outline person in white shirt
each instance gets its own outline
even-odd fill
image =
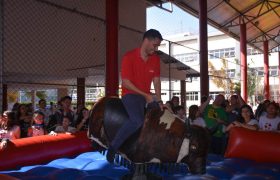
[[[20,138],[20,128],[18,125],[18,123],[16,117],[16,113],[12,111],[5,111],[1,117],[0,115],[0,149],[3,149],[7,147],[9,141]]]
[[[188,120],[189,120],[191,125],[195,125],[203,127],[206,127],[206,124],[204,120],[201,116],[200,108],[196,105],[191,105],[189,108],[189,113]]]
[[[233,127],[241,127],[253,130],[257,130],[259,128],[258,125],[258,121],[254,118],[254,114],[251,107],[248,105],[243,105],[240,109],[241,115],[240,119],[237,119],[231,123],[231,124],[226,127],[226,131],[228,131]]]
[[[261,116],[259,120],[259,124],[260,130],[267,131],[280,131],[280,117],[278,115],[278,107],[275,102],[271,102],[267,105],[266,110],[267,114],[265,116]]]
[[[71,125],[70,127],[70,119],[66,116],[64,116],[63,119],[62,124],[61,126],[57,126],[55,130],[54,131],[54,132],[59,133],[74,133],[76,132],[76,128],[72,127]]]

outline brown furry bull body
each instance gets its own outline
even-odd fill
[[[146,114],[146,116],[143,127],[136,133],[132,136],[121,146],[120,151],[126,158],[135,163],[155,162],[172,163],[185,163],[188,165],[190,172],[195,174],[199,173],[200,174],[205,172],[206,160],[209,142],[209,135],[206,129],[195,126],[187,127],[183,121],[172,115],[164,113],[159,110],[155,109]],[[114,126],[108,128],[104,127],[104,119],[115,118],[114,113],[106,109],[106,103],[110,101],[115,101],[120,102],[120,100],[116,98],[101,98],[94,106],[91,112],[89,126],[89,138],[95,141],[102,146],[106,148],[108,147],[110,140],[110,132],[115,130]],[[113,117],[105,116],[106,113]],[[120,115],[119,119],[122,119]],[[112,121],[113,124],[116,121]],[[118,114],[118,109],[116,113]]]

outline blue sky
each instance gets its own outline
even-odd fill
[[[175,5],[173,3],[173,12],[171,13],[154,6],[150,8],[147,8],[147,29],[151,29],[151,28],[159,30],[163,35],[170,35],[179,33],[183,33],[190,32],[194,34],[198,34],[199,28],[199,22],[197,18],[187,13],[179,8]],[[218,31],[216,29],[210,26],[208,26],[208,32]],[[168,2],[164,7],[168,9],[170,9],[169,4]]]

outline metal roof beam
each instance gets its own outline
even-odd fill
[[[161,9],[171,13],[173,12],[173,8],[172,3],[171,1],[161,0],[146,0],[147,2],[148,3]],[[170,9],[163,7],[163,4],[169,2],[170,4]]]
[[[260,0],[259,1],[253,4],[244,11],[243,10],[242,15],[246,14],[248,12],[256,7],[262,3],[264,3],[264,1]],[[232,18],[228,21],[222,25],[220,26],[223,27],[230,23],[234,20],[240,16],[240,14],[238,14],[238,15]],[[227,3],[226,0],[223,1],[226,3]]]
[[[240,41],[240,40],[239,36],[235,34],[228,29],[223,28],[221,25],[214,21],[208,18],[208,20],[209,24],[213,26],[226,34],[235,39],[238,41]],[[176,2],[173,4],[175,4],[179,7],[196,17],[198,18],[198,11],[197,11],[189,6],[188,6],[184,3],[180,2]],[[263,50],[253,44],[249,44],[256,49],[261,52],[263,52]]]
[[[268,31],[269,32],[279,27],[280,25],[279,23],[278,25],[277,25],[274,27],[268,30],[267,29],[267,33],[266,36],[271,37],[268,35]],[[258,36],[253,38],[253,39],[248,40],[248,42],[252,42],[253,40],[257,39],[262,36],[264,36],[264,34],[262,34]],[[276,34],[276,36],[277,36],[277,35]]]
[[[274,13],[280,18],[279,14],[274,10],[276,9],[272,7],[270,3],[268,3],[268,5],[271,9],[271,11],[272,9]],[[277,7],[280,6],[280,3],[279,3]]]
[[[244,16],[242,12],[241,12],[235,7],[231,4],[229,2],[225,1],[225,3],[226,3],[233,9],[241,15],[241,16],[245,18],[249,21],[249,19],[245,16]],[[255,28],[259,30],[262,34],[263,35],[268,36],[266,32],[265,32],[256,25],[257,24],[252,23]],[[279,43],[277,42],[276,42],[273,38],[273,41],[277,44]]]
[[[250,21],[244,22],[247,23],[245,24],[250,23],[255,20],[264,15],[268,13],[272,10],[275,11],[276,8],[280,7],[280,4],[274,7],[269,6],[272,8],[266,11],[261,14],[258,13],[258,15],[254,17],[255,18],[248,20]],[[227,27],[234,27],[240,25],[240,23],[232,25],[234,24],[232,24],[233,20],[229,26],[224,26]],[[277,16],[279,16],[278,13]],[[244,16],[246,16],[245,14]]]

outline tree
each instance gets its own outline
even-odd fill
[[[13,102],[13,103],[18,101],[19,94],[18,91],[8,91],[7,94],[8,98],[7,96],[8,100],[8,102]]]
[[[46,91],[36,91],[36,96],[40,99],[46,99],[47,95],[46,96]]]
[[[258,94],[256,94],[257,86],[258,86],[260,81],[260,76],[259,78],[258,73],[256,69],[252,68],[248,68],[247,75],[247,91],[248,97],[249,97],[251,102],[253,102],[253,96]]]
[[[210,74],[211,77],[212,75],[212,80],[215,85],[219,88],[225,89],[223,90],[227,93],[228,93],[232,92],[234,88],[234,84],[230,78],[228,78],[227,71],[227,64],[226,59],[221,59],[222,63],[222,65],[221,69],[217,70],[215,66],[213,65],[211,61],[208,61],[208,65]]]

